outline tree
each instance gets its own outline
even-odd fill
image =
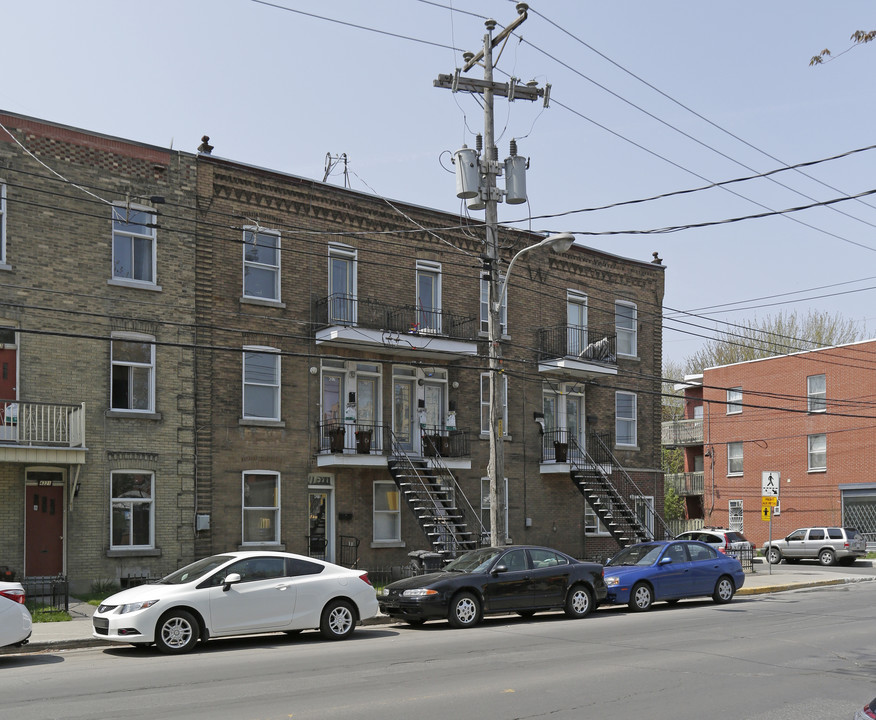
[[[854,44],[852,46],[868,43],[876,39],[876,30],[866,31],[857,30],[850,37]],[[811,66],[823,64],[826,57],[831,58],[831,53],[829,49],[824,49],[818,54],[812,57],[809,64]],[[848,52],[851,48],[843,52]]]
[[[680,520],[684,518],[685,514],[685,505],[684,500],[673,487],[668,485],[665,490],[664,501],[664,511],[665,519],[671,521]]]
[[[775,316],[766,316],[760,321],[754,321],[719,331],[715,340],[710,341],[699,351],[688,357],[685,364],[689,373],[700,373],[706,368],[848,343],[862,339],[863,335],[858,329],[856,322],[827,312],[812,311],[801,319],[796,312],[782,312]]]
[[[676,361],[666,360],[663,367],[662,376],[662,418],[663,422],[683,419],[684,412],[683,391],[676,390],[675,386],[683,381],[684,373],[682,365]],[[684,456],[682,448],[663,446],[661,454],[661,465],[664,473],[671,474],[683,472],[684,466]],[[668,513],[668,493],[671,488],[667,488],[667,493],[665,501]]]

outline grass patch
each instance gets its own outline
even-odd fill
[[[61,610],[57,610],[50,607],[41,606],[31,611],[32,620],[34,623],[63,622],[73,620],[68,612]]]

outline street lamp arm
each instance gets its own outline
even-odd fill
[[[512,269],[517,259],[524,254],[530,251],[544,247],[549,247],[558,253],[564,253],[570,248],[574,241],[574,236],[570,233],[557,233],[549,236],[536,244],[529,246],[523,248],[513,256],[507,267],[494,308],[496,311],[500,310],[506,296],[508,283],[510,278]]]

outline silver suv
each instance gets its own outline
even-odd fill
[[[742,533],[722,528],[707,527],[700,530],[683,532],[675,539],[682,540],[696,540],[710,545],[720,552],[727,554],[734,550],[753,550],[755,546],[745,538]]]
[[[837,563],[850,564],[866,555],[866,543],[863,537],[856,529],[837,527],[815,527],[796,530],[783,539],[765,543],[762,550],[769,563],[777,564],[783,559],[790,563],[805,559],[817,559],[822,565],[829,566]]]

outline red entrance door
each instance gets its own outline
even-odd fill
[[[5,401],[13,401],[17,399],[16,388],[16,365],[17,349],[0,349],[0,402]]]
[[[63,573],[63,485],[26,485],[26,542],[25,575],[30,576],[54,576]]]

